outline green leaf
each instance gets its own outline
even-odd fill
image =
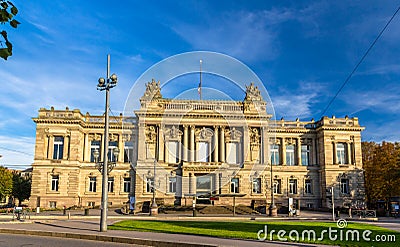
[[[10,25],[14,28],[17,28],[17,25],[21,23],[19,22],[18,21],[14,19],[15,20],[10,21]]]
[[[14,15],[16,15],[18,12],[18,10],[14,5],[11,9],[11,13]]]
[[[3,7],[5,9],[9,8],[8,7],[8,4],[5,2],[3,2],[0,4],[2,8]]]
[[[12,55],[12,54],[9,50],[8,48],[0,48],[0,57],[4,59],[5,60],[7,60],[8,57]]]

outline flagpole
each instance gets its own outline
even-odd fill
[[[199,90],[200,100],[202,100],[202,87],[201,89],[202,85],[202,61],[200,58],[200,77]]]

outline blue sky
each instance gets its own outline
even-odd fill
[[[398,1],[181,1],[62,1],[26,1],[13,1],[20,11],[17,18],[22,24],[15,30],[4,26],[14,46],[14,55],[7,61],[0,60],[0,77],[3,83],[0,100],[0,155],[0,164],[11,167],[26,166],[33,162],[35,135],[35,125],[31,119],[36,116],[40,107],[63,109],[67,106],[71,109],[78,108],[84,113],[103,114],[104,95],[96,90],[97,79],[106,73],[106,54],[111,54],[111,71],[118,74],[119,84],[112,92],[111,107],[115,115],[123,111],[126,97],[135,80],[152,65],[170,56],[180,53],[201,50],[219,52],[236,58],[251,68],[263,82],[273,102],[277,118],[294,119],[298,117],[302,120],[319,119],[325,107],[398,6]],[[400,31],[400,13],[393,21],[325,115],[342,117],[346,115],[359,117],[361,124],[367,128],[363,133],[363,141],[399,141],[400,111]],[[188,77],[188,82],[197,88],[197,83]],[[203,83],[206,88],[211,81],[205,77]],[[175,97],[173,89],[165,97]],[[183,79],[177,81],[177,92]]]

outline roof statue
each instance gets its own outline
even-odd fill
[[[248,86],[246,86],[246,94],[245,101],[261,101],[263,100],[261,95],[260,91],[257,86],[255,86],[253,82]]]
[[[149,100],[158,99],[162,98],[160,85],[160,81],[156,82],[153,78],[151,82],[146,83],[146,90],[144,94],[141,99],[142,100]]]

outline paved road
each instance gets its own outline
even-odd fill
[[[49,237],[35,236],[31,236],[8,234],[0,234],[0,247],[61,247],[69,246],[78,247],[119,247],[136,246],[140,245],[130,245],[126,244],[105,242],[86,240],[73,239],[63,238]]]

